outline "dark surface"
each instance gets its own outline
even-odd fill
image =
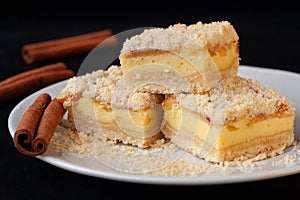
[[[280,69],[300,73],[299,62],[300,28],[300,14],[292,4],[279,5],[270,4],[266,7],[261,7],[256,3],[231,6],[226,8],[222,5],[215,9],[209,6],[200,7],[190,3],[183,6],[163,8],[157,8],[155,4],[149,5],[150,9],[143,11],[144,5],[138,9],[132,9],[127,13],[112,11],[113,4],[100,7],[88,2],[71,7],[67,4],[63,6],[57,2],[41,5],[45,1],[40,1],[38,8],[34,2],[25,2],[18,4],[18,11],[13,2],[9,7],[1,7],[0,22],[0,80],[20,72],[47,64],[55,61],[39,63],[28,65],[23,62],[20,55],[20,49],[23,44],[105,29],[110,28],[115,34],[132,28],[151,26],[166,26],[179,22],[191,24],[198,21],[209,22],[219,20],[229,20],[235,27],[240,37],[240,50],[241,64]],[[138,184],[114,181],[77,174],[55,167],[36,158],[27,157],[21,154],[14,148],[7,124],[9,114],[13,108],[20,100],[19,99],[0,106],[0,199],[61,199],[83,198],[93,196],[103,199],[123,196],[128,198],[143,197],[155,198],[162,193],[169,194],[174,194],[178,197],[187,197],[188,194],[195,195],[200,198],[202,194],[214,195],[223,194],[225,198],[233,196],[241,198],[236,192],[241,192],[248,197],[259,195],[263,192],[294,196],[299,189],[300,174],[266,180],[243,183],[220,185],[188,186],[171,186]],[[67,63],[69,68],[77,70],[85,56],[78,56],[70,58],[58,59]],[[120,4],[120,9],[130,8],[130,2]],[[137,193],[142,193],[142,195],[132,195]]]

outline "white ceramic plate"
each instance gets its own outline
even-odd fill
[[[300,172],[300,147],[298,142],[296,148],[292,148],[282,155],[273,158],[258,162],[249,168],[237,167],[227,167],[222,174],[218,173],[189,176],[174,177],[170,176],[150,176],[146,174],[134,174],[118,171],[103,165],[92,157],[88,157],[72,154],[61,154],[49,148],[47,152],[41,156],[36,157],[52,165],[77,173],[102,178],[121,181],[138,183],[157,184],[186,185],[222,184],[227,183],[232,183],[243,182],[267,179],[295,174]],[[300,84],[300,74],[285,71],[247,66],[241,66],[239,70],[239,75],[246,78],[250,78],[254,80],[258,80],[265,86],[274,88],[281,94],[289,98],[291,102],[296,109],[295,132],[297,140],[300,140],[300,112],[300,93],[297,91]],[[8,121],[9,130],[12,138],[24,110],[29,106],[38,95],[44,92],[50,93],[53,97],[58,96],[62,88],[66,85],[66,81],[62,81],[32,94],[19,103],[12,111],[9,116]]]

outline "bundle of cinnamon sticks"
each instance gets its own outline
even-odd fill
[[[106,43],[112,45],[116,41],[112,34],[111,30],[106,29],[99,31],[80,35],[45,41],[24,45],[21,50],[22,57],[25,63],[30,64],[37,62],[60,58],[67,56],[76,55],[84,53],[87,53],[103,41],[110,41]],[[0,82],[0,102],[1,104],[28,94],[51,84],[74,76],[74,72],[72,70],[68,70],[66,66],[63,62],[57,63],[45,66],[18,74],[8,78]]]
[[[25,155],[32,156],[40,155],[46,152],[49,144],[56,128],[63,116],[65,112],[63,105],[56,98],[52,99],[50,95],[46,93],[42,93],[35,100],[24,112],[14,135],[14,145],[19,152]],[[112,45],[117,41],[112,36],[112,32],[108,29],[100,31],[69,37],[24,45],[21,50],[21,56],[26,64],[30,64],[41,61],[47,61],[54,59],[86,53],[90,51],[102,42],[109,38],[105,45]],[[2,104],[22,96],[27,95],[44,87],[62,80],[68,79],[74,76],[74,71],[68,69],[64,62],[59,62],[23,72],[8,78],[0,82],[0,103]]]
[[[52,64],[20,73],[6,79],[0,82],[0,103],[2,104],[15,99],[19,97],[22,97],[31,93],[39,89],[59,81],[64,80],[70,78],[74,76],[74,72],[68,68],[62,61],[58,63]]]
[[[58,124],[61,120],[65,112],[66,111],[61,103],[55,99],[51,100],[51,95],[44,93],[39,95],[36,99],[28,108],[23,114],[18,126],[14,135],[14,145],[22,154],[30,156],[35,156],[40,155],[46,152],[48,148],[50,142],[56,128]]]

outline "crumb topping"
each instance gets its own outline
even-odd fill
[[[120,81],[122,77],[122,72],[121,67],[113,65],[106,70],[99,70],[69,79],[67,84],[65,88],[61,91],[61,97],[66,99],[64,103],[65,107],[71,106],[73,100],[76,100],[76,97],[81,96],[90,97],[109,108],[111,107],[112,97],[116,87]],[[162,96],[155,94],[146,93],[138,92],[133,92],[127,97],[122,94],[122,93],[115,95],[117,99],[115,102],[117,106],[129,108],[133,110],[139,110],[147,108],[154,104],[160,103],[162,100]]]
[[[89,88],[86,90],[85,95],[93,98],[100,102],[102,104],[110,104],[112,95],[116,86],[120,80],[122,76],[122,72],[120,67],[118,66],[111,66],[107,71],[103,71],[104,76],[101,77],[96,79],[96,84],[91,84]]]
[[[70,106],[73,100],[78,96],[89,96],[96,99],[103,99],[104,102],[108,101],[107,96],[111,96],[109,94],[112,88],[119,80],[122,74],[120,67],[116,66],[112,66],[107,70],[100,70],[94,71],[90,73],[86,73],[85,75],[77,76],[71,78],[61,92],[61,97],[65,97],[67,99],[64,103],[65,106]]]
[[[258,81],[254,81],[240,77],[230,77],[232,78],[223,79],[221,83],[206,94],[180,94],[176,96],[169,96],[169,98],[176,98],[182,106],[194,112],[198,112],[212,120],[211,116],[215,115],[215,111],[224,111],[225,123],[233,122],[244,117],[251,120],[257,117],[263,117],[276,114],[291,114],[294,110],[286,97],[280,95],[278,92],[271,88],[269,89],[260,84]]]
[[[136,51],[148,49],[174,50],[176,51],[182,47],[188,48],[194,45],[196,45],[207,49],[212,48],[217,45],[224,44],[224,45],[228,44],[232,42],[237,42],[239,38],[233,26],[227,21],[221,21],[219,22],[205,23],[199,22],[195,24],[189,25],[183,24],[177,23],[179,24],[172,25],[167,28],[157,28],[147,29],[139,35],[134,36],[124,42],[123,47],[121,51],[121,55]]]
[[[159,95],[152,94],[146,93],[140,93],[136,92],[138,93],[133,93],[130,97],[130,103],[129,103],[131,108],[134,108],[134,110],[140,110],[146,108],[150,105],[156,104],[160,104],[163,100],[163,96]]]

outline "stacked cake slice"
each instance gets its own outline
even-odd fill
[[[222,22],[215,22],[208,24],[199,23],[187,26],[183,24],[178,24],[165,28],[155,28],[146,30],[142,33],[131,38],[124,43],[123,48],[119,57],[124,74],[141,67],[148,68],[170,67],[170,70],[155,70],[154,72],[145,74],[143,79],[148,80],[153,78],[159,76],[161,80],[161,86],[146,86],[139,89],[147,92],[158,93],[177,93],[184,92],[201,93],[207,91],[209,80],[221,77],[236,76],[239,64],[239,59],[238,36],[232,25],[228,21]]]
[[[157,139],[165,137],[184,150],[208,161],[219,162],[250,159],[259,160],[282,153],[287,147],[291,146],[294,140],[294,122],[295,114],[294,109],[287,99],[272,89],[268,89],[256,82],[238,76],[239,59],[238,36],[232,25],[226,21],[205,24],[200,22],[192,25],[177,24],[166,28],[157,28],[147,29],[142,33],[126,40],[119,56],[121,67],[113,66],[106,70],[101,70],[88,74],[70,79],[66,87],[61,93],[64,100],[64,106],[69,110],[69,120],[76,125],[76,129],[93,134],[101,132],[108,139],[134,145],[143,148],[152,146]],[[90,125],[91,121],[96,123]]]

